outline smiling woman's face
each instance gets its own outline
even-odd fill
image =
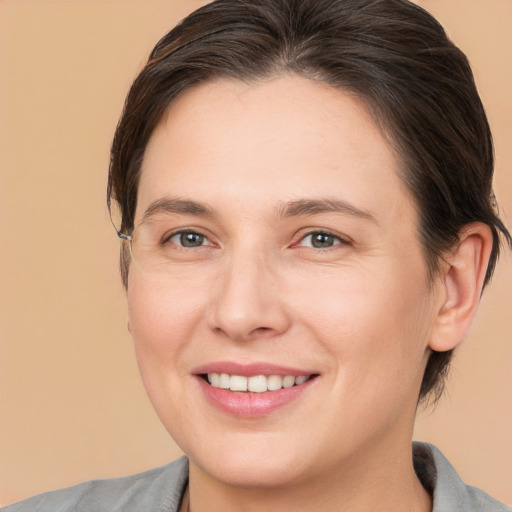
[[[349,468],[366,467],[362,461],[410,448],[413,418],[438,304],[437,294],[431,291],[417,233],[417,217],[412,199],[398,176],[399,162],[359,99],[319,83],[297,77],[280,77],[255,86],[224,80],[190,89],[173,103],[148,144],[142,169],[136,216],[135,260],[130,266],[128,287],[129,323],[143,380],[152,403],[169,432],[191,459],[192,470],[229,484],[265,486],[284,485]]]

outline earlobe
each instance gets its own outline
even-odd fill
[[[127,321],[127,329],[130,334],[132,334],[132,331],[130,319],[128,316]]]
[[[445,258],[445,264],[441,279],[441,300],[429,346],[432,350],[441,352],[453,349],[464,339],[476,314],[493,243],[493,239],[490,227],[482,223],[473,223],[466,226],[460,236],[459,244]]]

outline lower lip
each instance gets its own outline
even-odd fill
[[[261,393],[247,392],[235,392],[220,388],[213,387],[206,382],[202,377],[198,377],[199,383],[208,400],[215,406],[221,410],[229,414],[245,418],[255,418],[264,416],[288,404],[298,398],[311,384],[316,379],[312,378],[300,385],[273,391],[269,391]]]

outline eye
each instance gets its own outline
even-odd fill
[[[311,247],[317,249],[327,249],[337,245],[345,244],[349,243],[337,236],[328,232],[316,231],[318,232],[312,232],[303,237],[297,245],[300,246]]]
[[[169,242],[182,247],[187,248],[192,248],[210,245],[210,241],[206,236],[196,232],[192,231],[181,231],[176,233],[175,233],[164,241],[164,243]]]

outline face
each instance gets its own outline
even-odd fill
[[[235,485],[282,486],[349,468],[364,467],[364,461],[410,446],[413,419],[436,309],[436,296],[430,289],[417,231],[417,215],[411,197],[398,176],[400,162],[357,97],[300,77],[280,77],[255,86],[224,80],[190,89],[175,101],[152,135],[143,162],[136,216],[137,243],[128,281],[129,323],[143,380],[151,401],[168,431],[191,459],[192,468],[216,480]]]

